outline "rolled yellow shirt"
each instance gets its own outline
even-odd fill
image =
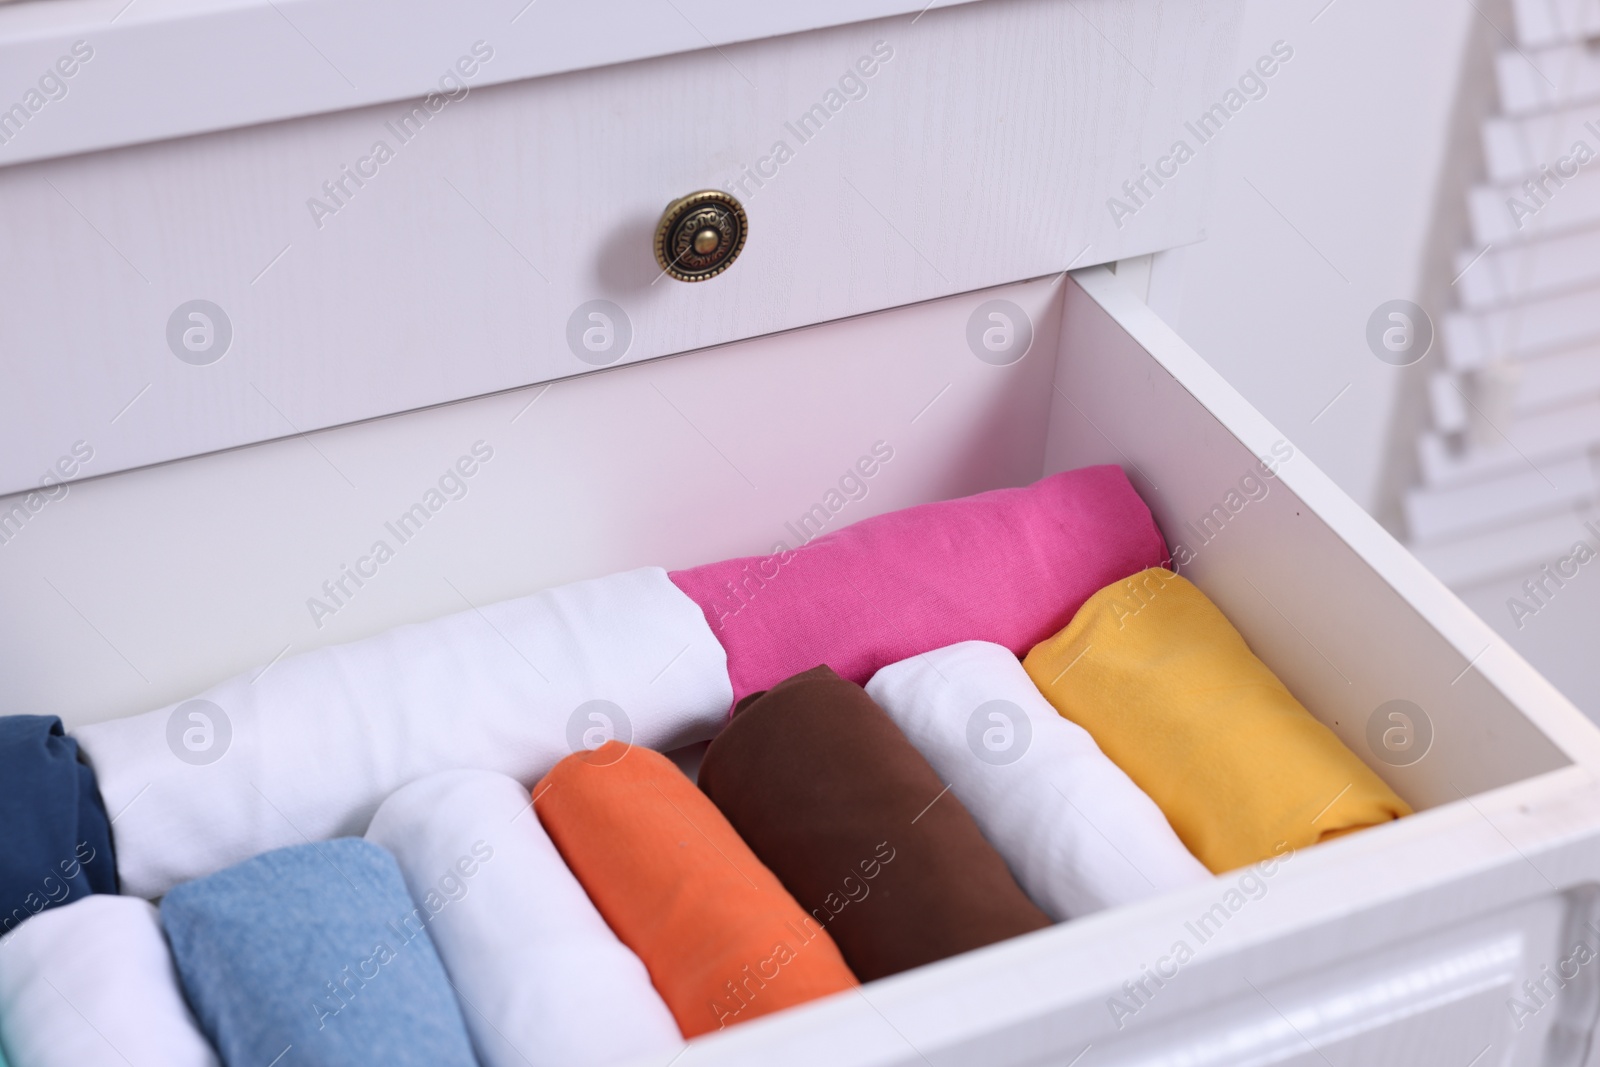
[[[1216,874],[1277,856],[1284,844],[1295,849],[1410,814],[1412,809],[1291,694],[1211,601],[1185,578],[1154,567],[1097,591],[1062,631],[1036,645],[1023,660],[1027,673],[1059,713],[1085,729],[1111,758],[1156,802],[1184,844]]]

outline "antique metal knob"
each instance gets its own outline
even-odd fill
[[[748,226],[747,217],[740,202],[728,193],[715,190],[703,190],[673,201],[662,214],[655,236],[654,251],[662,272],[680,281],[697,282],[714,277],[728,268],[740,253],[745,242]]]

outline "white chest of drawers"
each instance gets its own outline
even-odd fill
[[[846,521],[1097,462],[1122,464],[1203,587],[1305,704],[1420,810],[1414,818],[1296,855],[1258,889],[1227,876],[1206,887],[1057,927],[695,1043],[680,1064],[1590,1064],[1600,981],[1572,952],[1600,943],[1593,886],[1600,871],[1600,735],[1099,265],[1201,238],[1209,161],[1203,132],[1266,67],[1234,67],[1232,3],[998,1],[922,9],[892,3],[749,12],[725,4],[473,5],[453,11],[336,2],[137,5],[62,0],[0,9],[4,69],[55,75],[0,145],[0,276],[9,299],[0,326],[0,534],[0,664],[16,707],[82,723],[161,706],[255,663],[560,582],[648,563],[681,566],[761,549],[878,439],[896,454]],[[495,449],[470,491],[332,618],[307,615],[306,599],[477,440]],[[723,275],[698,285],[662,277],[649,246],[662,206],[699,187],[732,191],[748,213],[749,241]],[[1403,767],[1370,741],[1373,715],[1390,700],[1411,701],[1432,731],[1428,755]],[[1269,495],[1229,510],[1228,493],[1261,455],[1287,457]],[[29,495],[47,471],[76,484]]]

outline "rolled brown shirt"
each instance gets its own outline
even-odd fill
[[[698,783],[747,843],[801,904],[832,936],[854,973],[865,982],[1049,926],[1051,921],[1021,890],[1001,857],[983,837],[972,817],[889,717],[860,687],[821,665],[739,701],[733,720],[708,748]]]

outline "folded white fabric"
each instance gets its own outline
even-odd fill
[[[572,584],[298,656],[224,682],[191,701],[74,731],[115,822],[112,838],[124,893],[149,897],[275,847],[363,833],[378,804],[398,787],[438,770],[461,768],[496,770],[530,784],[578,747],[596,747],[612,736],[665,751],[713,736],[724,722],[731,697],[725,654],[697,606],[655,567]]]
[[[379,808],[365,836],[395,854],[418,912],[408,925],[425,923],[458,995],[479,1059],[487,1067],[593,1067],[658,1052],[664,1062],[685,1043],[641,960],[615,936],[568,867],[533,813],[529,792],[510,777],[485,771],[447,771],[416,781],[396,792]]]
[[[1213,876],[1184,847],[1155,803],[1105,756],[1085,730],[1059,715],[1036,688],[1015,655],[1001,645],[966,641],[879,669],[866,687],[964,804],[1029,896],[1052,918],[1061,921],[1208,880]]]
[[[217,1067],[219,1060],[198,1027],[185,1002],[156,908],[140,898],[102,894],[44,911],[20,924],[0,945],[0,1039],[14,1067]]]

